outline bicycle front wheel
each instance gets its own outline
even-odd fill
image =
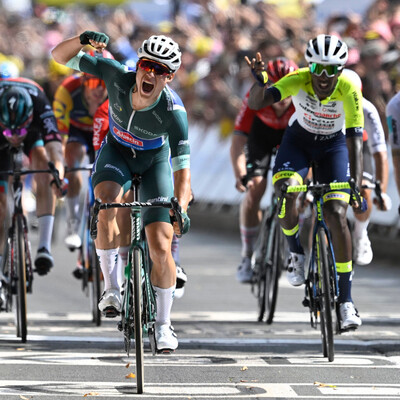
[[[271,260],[266,269],[266,289],[267,293],[266,298],[266,324],[272,324],[276,307],[278,292],[278,286],[281,270],[283,268],[284,258],[282,253],[283,249],[282,242],[282,235],[280,225],[275,221],[271,226],[271,234],[274,236],[270,238],[272,247]]]
[[[22,216],[17,216],[16,221],[16,228],[14,234],[14,265],[16,273],[16,320],[17,336],[20,337],[22,342],[25,343],[27,338],[27,301],[26,278],[26,266],[25,251],[24,232],[24,228]]]
[[[137,393],[139,394],[143,393],[144,387],[144,359],[142,323],[142,272],[143,262],[142,253],[140,249],[136,247],[133,250],[133,282],[134,318],[134,331],[135,341],[136,363]]]
[[[331,265],[329,264],[328,251],[328,238],[323,228],[319,228],[317,235],[317,256],[319,280],[318,295],[319,300],[320,322],[322,341],[322,349],[324,357],[327,357],[331,363],[334,359],[334,340],[333,336],[334,334],[332,308],[332,291],[330,283],[330,272]]]
[[[91,241],[90,252],[90,262],[91,278],[90,287],[91,285],[90,295],[91,299],[90,299],[92,311],[92,319],[96,326],[101,326],[101,313],[98,307],[98,303],[102,293],[101,282],[101,275],[99,263],[94,243]]]

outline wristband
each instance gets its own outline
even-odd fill
[[[267,84],[268,80],[268,75],[266,71],[264,70],[260,72],[262,73],[257,73],[256,74],[255,69],[251,69],[252,73],[258,84],[263,87]]]

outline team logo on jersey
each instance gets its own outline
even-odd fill
[[[118,129],[114,126],[113,129],[113,133],[118,137],[124,141],[131,144],[141,147],[143,147],[143,142],[137,139],[132,137],[132,136],[125,132],[123,132]]]
[[[118,111],[122,111],[122,108],[119,104],[115,103],[114,103],[113,107]]]

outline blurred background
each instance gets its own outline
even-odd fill
[[[85,0],[78,2],[67,0],[2,0],[0,8],[0,61],[11,61],[21,76],[33,79],[43,86],[51,101],[56,88],[63,79],[74,71],[54,62],[50,55],[51,49],[63,39],[88,30],[102,31],[110,36],[109,49],[118,60],[127,64],[136,62],[136,50],[144,39],[153,34],[163,33],[170,36],[180,44],[183,55],[182,66],[172,83],[185,104],[190,122],[190,132],[192,159],[192,183],[198,211],[206,210],[222,211],[237,223],[237,209],[243,195],[237,192],[229,156],[229,149],[235,118],[244,96],[253,82],[243,56],[253,57],[258,50],[266,60],[280,55],[291,58],[300,66],[305,66],[303,55],[307,41],[320,33],[333,33],[339,36],[348,44],[350,51],[348,66],[357,71],[362,78],[364,96],[375,104],[380,114],[387,137],[388,133],[385,118],[385,107],[389,99],[400,89],[400,0],[192,0],[105,1]],[[394,203],[393,211],[384,213],[374,210],[371,223],[389,228],[397,234],[399,230],[399,217],[397,211],[399,200],[390,159],[390,180],[388,192]]]

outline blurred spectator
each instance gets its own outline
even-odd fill
[[[190,122],[201,124],[205,127],[217,125],[222,136],[230,134],[243,97],[251,85],[251,78],[243,60],[245,55],[252,57],[258,49],[269,59],[281,56],[288,57],[304,67],[303,54],[308,38],[320,33],[336,33],[349,45],[349,66],[362,76],[365,95],[378,109],[382,118],[386,103],[400,87],[400,0],[375,0],[364,15],[353,13],[333,15],[322,25],[316,22],[312,1],[287,0],[284,7],[280,0],[261,1],[251,0],[224,1],[220,0],[169,0],[170,21],[165,21],[155,26],[149,21],[142,20],[135,11],[135,1],[114,8],[101,4],[88,8],[73,2],[63,8],[49,7],[39,3],[19,14],[0,6],[0,36],[5,39],[0,41],[0,53],[7,58],[17,57],[19,72],[41,83],[49,97],[53,97],[54,89],[65,76],[72,72],[50,63],[50,49],[63,38],[68,37],[88,29],[108,32],[111,38],[110,49],[118,60],[132,66],[136,61],[135,49],[139,47],[144,37],[159,33],[167,34],[179,42],[183,51],[183,58],[180,74],[173,82],[189,111]]]

